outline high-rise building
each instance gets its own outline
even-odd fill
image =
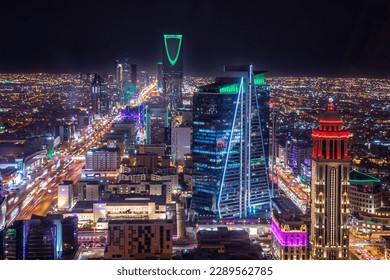
[[[162,67],[163,73],[163,95],[166,101],[171,109],[175,109],[182,106],[182,94],[183,72],[183,54],[182,50],[183,48],[182,35],[165,34],[163,37],[163,63]]]
[[[6,224],[6,198],[1,196],[0,197],[0,231],[5,228]]]
[[[118,70],[119,60],[115,60],[115,64],[114,75],[115,82],[118,82],[118,77],[119,79],[117,68]]]
[[[56,247],[57,243],[58,233],[56,224],[54,222],[37,219],[32,219],[30,220],[17,220],[12,226],[7,229],[5,238],[6,256],[7,259],[25,260],[54,260],[59,258],[60,249]]]
[[[164,144],[168,142],[166,138],[167,134],[167,129],[169,125],[169,109],[164,107],[160,105],[149,104],[144,107],[145,129],[146,135],[145,144]]]
[[[171,154],[174,164],[178,163],[183,164],[185,159],[184,157],[185,155],[190,153],[191,152],[190,148],[191,144],[191,137],[192,131],[191,127],[187,127],[181,126],[183,127],[172,127],[171,130]]]
[[[121,86],[123,79],[123,68],[122,64],[118,63],[117,65],[116,72],[116,81],[119,86]]]
[[[33,215],[30,220],[17,220],[5,230],[5,254],[7,259],[26,260],[34,260],[38,259],[45,260],[51,260],[60,259],[64,254],[70,254],[77,249],[78,239],[78,228],[77,217],[70,216],[72,217],[63,218],[63,214],[52,214],[44,217]]]
[[[244,218],[250,216],[259,216],[270,212],[270,194],[268,178],[269,114],[269,86],[264,83],[264,72],[252,72],[252,66],[244,66],[249,77],[233,78],[217,78],[216,83],[202,87],[194,94],[193,111],[193,121],[192,158],[194,167],[193,182],[193,197],[191,207],[200,217],[236,218]]]
[[[134,84],[132,85],[137,86],[137,64],[131,64],[131,84]]]
[[[327,109],[319,118],[319,128],[312,130],[312,136],[313,140],[312,163],[311,200],[311,234],[310,238],[312,255],[312,259],[323,260],[344,260],[349,259],[349,220],[350,216],[349,193],[349,173],[350,159],[348,153],[348,143],[350,136],[348,131],[342,127],[342,122],[338,114],[334,109],[331,98]]]
[[[2,198],[4,194],[4,190],[3,181],[1,173],[0,174],[0,200]]]
[[[107,93],[107,84],[105,80],[99,75],[95,74],[94,78],[91,84],[91,92],[92,110],[96,117],[96,115],[98,115],[102,116],[108,113],[109,107],[109,99]]]
[[[130,81],[130,71],[129,58],[126,56],[125,55],[123,62],[123,81],[128,82]]]
[[[61,210],[67,210],[73,206],[73,181],[63,181],[58,187],[58,209]]]
[[[159,91],[163,91],[163,64],[160,60],[159,62],[157,62],[158,71],[157,74],[157,88]]]

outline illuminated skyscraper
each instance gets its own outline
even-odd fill
[[[269,127],[269,86],[264,83],[264,72],[253,72],[252,66],[246,66],[241,72],[246,72],[245,76],[237,78],[217,78],[216,83],[201,87],[199,91],[194,94],[193,110],[194,114],[193,120],[194,124],[192,151],[194,168],[193,183],[194,193],[191,207],[200,217],[243,218],[250,216],[258,216],[270,210],[270,194],[267,169],[268,165]],[[228,68],[229,72],[235,68]]]
[[[123,81],[127,82],[130,81],[130,71],[129,66],[130,68],[129,62],[129,58],[126,56],[125,55],[123,62]]]
[[[118,63],[117,65],[116,72],[116,82],[121,86],[123,79],[123,69],[122,64]]]
[[[311,200],[311,234],[310,241],[312,244],[312,258],[320,260],[344,260],[349,259],[349,228],[348,221],[350,216],[349,193],[349,173],[350,159],[348,155],[348,150],[349,132],[342,127],[342,122],[338,114],[334,109],[331,99],[326,110],[320,117],[318,129],[313,130],[312,134],[313,140],[312,163]]]
[[[163,94],[171,109],[175,109],[182,106],[182,93],[183,71],[183,65],[182,42],[182,35],[167,35],[165,34],[163,38],[163,77]]]
[[[107,84],[105,80],[99,75],[95,74],[94,78],[91,85],[91,92],[92,110],[96,117],[96,115],[98,115],[102,116],[108,113],[109,107],[109,100],[107,94]]]
[[[157,89],[160,91],[164,90],[163,89],[163,63],[161,62],[157,62],[158,69],[157,80]]]

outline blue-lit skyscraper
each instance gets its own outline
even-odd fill
[[[217,199],[220,188],[223,171],[232,123],[236,98],[236,93],[226,92],[221,92],[220,89],[223,88],[223,83],[217,83],[200,88],[199,92],[194,93],[193,102],[193,136],[191,150],[195,172],[193,179],[194,192],[191,207],[198,213],[200,217],[206,217],[215,218],[217,211]]]
[[[264,81],[264,72],[252,72],[252,66],[246,66],[245,71],[238,68],[241,72],[245,72],[245,76],[236,78],[217,78],[216,83],[200,88],[199,92],[194,94],[194,124],[192,154],[194,167],[193,186],[194,190],[191,208],[201,217],[236,218],[244,218],[250,216],[258,216],[270,210],[270,193],[268,180],[269,126],[269,88]]]

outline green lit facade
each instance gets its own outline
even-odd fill
[[[123,82],[122,99],[122,105],[127,106],[125,105],[129,105],[131,100],[135,99],[138,97],[138,93],[139,91],[135,85],[129,82]]]
[[[163,49],[162,72],[162,85],[163,95],[166,101],[170,108],[174,110],[174,109],[182,106],[183,68],[183,38],[181,34],[164,34],[163,37]]]

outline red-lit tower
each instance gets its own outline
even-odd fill
[[[337,111],[334,110],[332,99],[330,99],[327,109],[320,117],[319,124],[319,128],[312,130],[313,144],[312,163],[311,202],[311,234],[310,238],[312,259],[317,259],[342,260],[349,259],[349,227],[348,222],[350,214],[349,207],[349,170],[350,160],[348,152],[349,131],[343,129],[341,120]]]

